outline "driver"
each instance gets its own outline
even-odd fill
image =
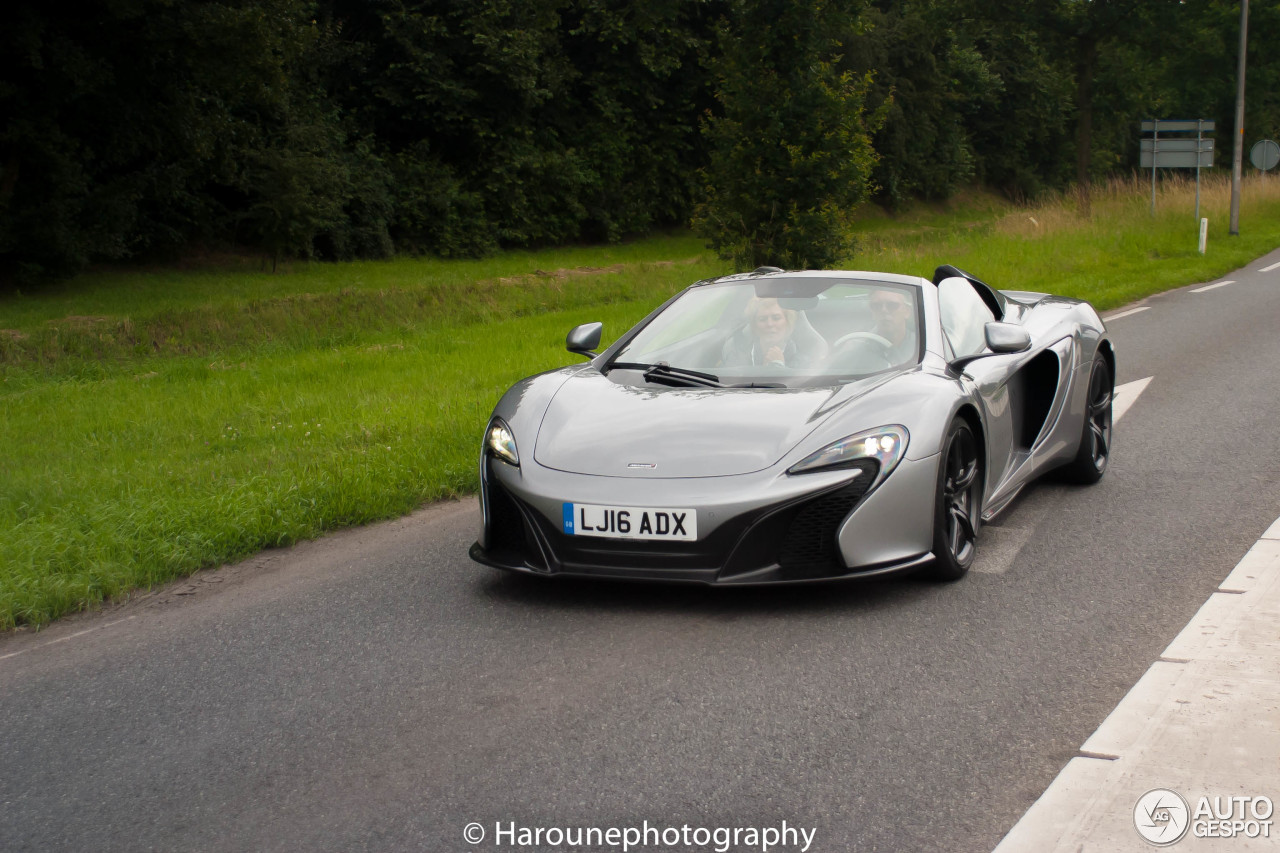
[[[802,350],[792,338],[796,323],[797,313],[793,310],[782,308],[777,299],[770,297],[752,297],[744,313],[748,322],[746,331],[735,335],[726,342],[722,351],[721,364],[728,366],[769,365],[793,367],[810,367],[814,360],[813,355]]]
[[[885,288],[872,291],[869,301],[874,321],[873,332],[887,340],[891,345],[886,352],[886,357],[891,367],[913,359],[916,353],[915,318],[911,303],[904,291]]]

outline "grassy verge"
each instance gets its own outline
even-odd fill
[[[493,404],[509,384],[530,372],[559,366],[574,358],[553,345],[574,324],[600,318],[615,330],[631,325],[652,307],[651,299],[453,328],[397,343],[365,344],[243,355],[239,361],[184,357],[157,359],[144,374],[115,370],[100,378],[49,381],[12,377],[5,385],[0,441],[8,449],[0,473],[5,484],[0,512],[0,624],[37,623],[135,587],[156,584],[197,568],[313,536],[324,530],[403,514],[426,501],[475,490],[478,437]]]
[[[692,280],[726,271],[693,237],[668,236],[617,247],[509,254],[483,261],[404,260],[340,265],[301,265],[274,277],[233,258],[192,270],[99,271],[42,294],[0,298],[0,582],[0,629],[43,622],[113,596],[329,529],[399,515],[429,500],[474,490],[478,434],[497,396],[520,376],[574,361],[563,349],[563,334],[576,323],[603,319],[607,338],[631,325],[663,298]],[[1087,297],[1104,309],[1171,286],[1212,278],[1280,244],[1280,186],[1248,186],[1240,238],[1225,238],[1226,190],[1208,186],[1203,204],[1211,223],[1209,253],[1199,256],[1188,188],[1168,184],[1152,220],[1141,188],[1116,185],[1098,193],[1091,220],[1082,219],[1067,200],[1020,209],[986,196],[859,222],[863,250],[850,266],[927,274],[940,262],[954,262],[1000,285]]]

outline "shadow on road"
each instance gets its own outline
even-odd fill
[[[939,584],[913,574],[887,579],[855,580],[768,587],[720,587],[570,578],[545,578],[497,572],[477,582],[479,593],[498,603],[560,611],[580,610],[649,613],[683,613],[729,618],[746,615],[789,613],[814,615],[835,612],[849,613],[879,611],[945,594],[950,584]]]

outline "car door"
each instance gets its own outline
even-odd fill
[[[1009,379],[1022,360],[1021,354],[995,355],[970,362],[962,369],[961,382],[972,382],[981,399],[987,432],[987,487],[984,493],[984,501],[989,501],[1009,474],[1015,427],[1008,385]],[[952,359],[986,352],[985,324],[999,319],[976,289],[977,285],[962,277],[950,277],[938,284],[939,317]]]

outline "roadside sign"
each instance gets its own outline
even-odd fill
[[[1250,152],[1250,161],[1255,168],[1264,171],[1268,171],[1280,164],[1280,145],[1268,138],[1255,143]]]
[[[1214,140],[1210,138],[1170,138],[1159,137],[1140,140],[1141,168],[1153,168],[1153,157],[1157,168],[1185,168],[1212,167],[1214,157]],[[1161,122],[1161,132],[1165,131],[1164,122]]]
[[[1182,120],[1149,119],[1141,122],[1141,132],[1152,136],[1140,140],[1140,168],[1151,169],[1151,215],[1155,215],[1156,182],[1157,170],[1161,168],[1175,168],[1196,169],[1196,190],[1195,213],[1196,220],[1200,221],[1200,169],[1214,166],[1214,140],[1206,135],[1215,129],[1215,121],[1206,119]],[[1195,133],[1194,137],[1168,135]]]
[[[1194,149],[1185,151],[1165,150],[1166,140],[1160,140],[1160,150],[1154,152],[1146,150],[1141,152],[1141,168],[1182,168],[1193,169],[1198,167],[1207,168],[1214,166],[1214,158],[1212,149],[1202,150],[1197,153]],[[1193,144],[1196,140],[1190,140]]]

